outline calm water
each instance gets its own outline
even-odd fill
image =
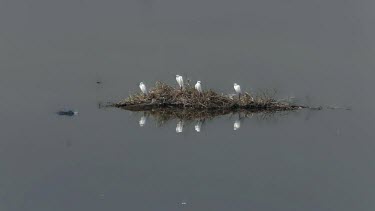
[[[0,211],[12,211],[153,210],[305,210],[309,211],[354,210],[375,210],[375,183],[374,86],[375,52],[375,2],[368,0],[358,1],[256,0],[252,1],[196,0],[191,1],[159,0],[100,1],[96,0],[66,1],[50,0],[20,1],[0,0]],[[183,133],[176,133],[177,120],[160,127],[150,117],[142,128],[139,124],[140,115],[117,109],[98,109],[98,102],[117,101],[127,96],[130,91],[138,91],[138,83],[143,80],[148,86],[158,80],[174,83],[175,74],[181,74],[194,80],[201,80],[204,88],[211,88],[227,93],[232,91],[232,83],[239,82],[244,90],[277,89],[279,97],[295,96],[299,102],[314,105],[350,106],[353,110],[302,111],[266,119],[250,118],[243,120],[239,130],[233,130],[236,117],[227,116],[215,119],[202,126],[200,134],[194,130],[194,124],[184,126]],[[57,116],[54,112],[63,108],[77,109],[80,115],[73,117]]]

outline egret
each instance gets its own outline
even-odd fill
[[[234,88],[236,92],[239,96],[239,100],[240,99],[241,91],[240,85],[239,85],[236,83],[234,83]]]
[[[147,94],[147,90],[145,84],[142,82],[140,82],[139,86],[143,94]]]
[[[195,89],[200,93],[202,93],[201,81],[197,81],[197,83],[195,85]]]
[[[176,129],[176,133],[180,133],[183,132],[183,121],[180,120],[177,124]]]
[[[147,117],[146,116],[142,116],[139,121],[139,126],[142,127],[146,124]]]
[[[234,130],[238,130],[241,126],[241,124],[240,120],[236,120],[234,123]]]
[[[176,80],[178,84],[179,85],[181,90],[182,90],[184,86],[183,77],[179,75],[176,75]]]

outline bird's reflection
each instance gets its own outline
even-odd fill
[[[146,124],[147,118],[146,116],[142,116],[139,121],[139,126],[142,127]]]
[[[235,131],[239,129],[240,129],[241,125],[241,123],[239,119],[235,121],[234,124],[233,128]]]
[[[199,133],[200,132],[201,132],[202,121],[200,120],[199,119],[195,125],[195,131]]]
[[[184,123],[181,119],[177,124],[176,129],[176,133],[180,133],[184,131],[183,130]]]
[[[158,126],[162,126],[171,121],[177,119],[176,130],[175,128],[176,133],[183,133],[189,129],[186,128],[194,127],[188,130],[196,130],[194,132],[200,133],[206,121],[210,121],[217,117],[221,116],[228,115],[229,119],[233,119],[235,117],[233,124],[233,130],[235,131],[239,130],[244,123],[244,119],[252,118],[256,114],[256,118],[263,121],[267,119],[273,119],[274,116],[283,116],[284,112],[268,112],[242,111],[242,110],[235,112],[221,111],[219,110],[191,111],[184,109],[178,110],[164,109],[155,110],[143,111],[138,123],[140,127],[144,127],[146,124],[150,116],[151,116],[154,122],[155,120]]]
[[[141,127],[145,126],[146,123],[149,116],[149,113],[145,112],[144,111],[139,121],[139,126]]]

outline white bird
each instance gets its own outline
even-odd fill
[[[196,126],[195,124],[195,128],[196,132],[200,132],[201,131],[202,121],[197,121]]]
[[[239,85],[236,83],[234,83],[234,88],[236,92],[239,96],[240,99],[241,91],[240,85]]]
[[[180,133],[183,132],[183,121],[179,121],[177,124],[176,129],[176,133]]]
[[[178,84],[180,87],[180,89],[183,89],[184,86],[183,77],[179,75],[176,75],[176,80]]]
[[[202,93],[201,81],[197,81],[197,83],[195,85],[195,89],[200,93]]]
[[[234,123],[234,130],[238,130],[241,126],[240,120],[236,120]]]
[[[142,82],[140,82],[139,86],[143,94],[147,94],[147,90],[145,84]]]
[[[139,119],[139,123],[140,127],[143,127],[146,123],[147,117],[146,116],[142,116],[140,120]]]

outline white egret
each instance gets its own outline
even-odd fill
[[[141,127],[143,127],[146,123],[147,117],[146,116],[142,116],[139,121],[140,128]]]
[[[176,75],[176,80],[178,84],[179,85],[181,90],[182,90],[184,86],[183,77],[179,75]]]
[[[239,85],[236,83],[234,83],[234,88],[236,92],[239,96],[239,100],[240,99],[241,91],[240,85]]]
[[[180,120],[177,124],[176,129],[176,133],[180,133],[183,132],[183,121]]]
[[[197,81],[197,83],[195,85],[195,89],[200,93],[202,93],[201,81]]]
[[[139,86],[143,94],[147,94],[147,90],[145,84],[142,82],[140,82]]]
[[[241,126],[241,123],[239,119],[235,121],[234,124],[234,130],[238,130]]]
[[[198,120],[195,126],[195,128],[196,132],[200,132],[201,131],[202,121],[199,120],[199,122]]]

